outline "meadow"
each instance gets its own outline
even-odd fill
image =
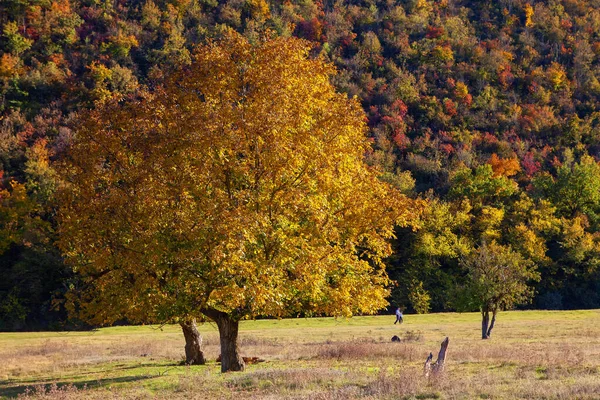
[[[240,342],[243,356],[259,357],[265,361],[247,366],[246,372],[222,374],[215,360],[219,353],[218,333],[215,324],[205,323],[199,327],[204,339],[204,351],[210,362],[204,366],[182,366],[184,340],[179,326],[135,326],[104,328],[89,332],[0,333],[0,398],[63,399],[247,399],[474,399],[600,399],[600,310],[580,311],[514,311],[501,313],[491,339],[480,340],[480,317],[479,313],[407,315],[403,325],[393,325],[394,316],[355,317],[348,319],[321,318],[245,321],[241,323]],[[441,342],[447,335],[450,339],[445,374],[430,379],[423,377],[423,364],[430,351],[435,359]],[[400,343],[391,343],[393,334],[403,339]]]

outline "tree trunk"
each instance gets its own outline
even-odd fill
[[[202,338],[197,328],[195,321],[193,319],[189,321],[181,322],[180,325],[182,328],[185,339],[185,353],[186,359],[185,363],[188,365],[204,365],[206,361],[203,353],[201,349],[202,343]]]
[[[487,331],[487,336],[488,338],[491,337],[491,332],[494,326],[497,313],[497,309],[494,309],[493,312],[492,319],[489,327]]]
[[[221,356],[221,372],[238,371],[243,371],[245,367],[244,361],[240,354],[237,341],[238,337],[239,321],[232,318],[229,314],[213,309],[203,309],[202,312],[216,323],[218,327],[220,336]]]
[[[489,315],[489,311],[487,310],[482,310],[482,339],[488,339],[488,333]]]

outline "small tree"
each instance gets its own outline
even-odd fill
[[[143,93],[134,101],[114,101],[82,117],[75,142],[61,169],[66,179],[61,191],[60,246],[85,283],[80,303],[81,313],[96,323],[107,324],[124,317],[134,321],[185,321],[204,316],[216,322],[220,333],[222,372],[245,368],[237,344],[239,320],[260,315],[283,316],[297,313],[339,315],[374,312],[386,305],[388,279],[381,259],[390,253],[389,238],[395,223],[405,223],[410,216],[410,202],[377,178],[378,172],[364,165],[363,158],[370,145],[366,135],[365,116],[358,102],[335,92],[329,81],[334,67],[319,60],[308,59],[309,44],[297,39],[271,39],[252,45],[238,34],[228,32],[221,41],[198,47],[190,66],[171,76],[152,93]]]
[[[419,314],[426,314],[429,312],[430,308],[431,297],[427,291],[423,288],[423,282],[413,279],[410,284],[410,291],[408,297],[415,311]]]
[[[479,307],[482,314],[482,340],[490,337],[499,310],[512,308],[515,304],[521,304],[530,300],[533,294],[533,290],[527,283],[533,280],[539,280],[539,276],[532,262],[523,258],[519,253],[515,252],[509,247],[493,242],[489,244],[483,244],[469,255],[462,259],[462,265],[467,271],[469,280],[465,289],[466,299],[466,304]],[[490,323],[490,313],[492,313],[492,318]]]

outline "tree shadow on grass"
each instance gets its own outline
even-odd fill
[[[14,398],[26,392],[27,389],[34,389],[35,387],[44,386],[48,389],[50,388],[52,384],[55,384],[60,388],[65,386],[72,385],[78,389],[83,389],[84,387],[88,389],[96,388],[106,386],[113,384],[133,382],[156,378],[158,375],[138,375],[136,376],[130,376],[99,379],[92,379],[84,381],[71,382],[67,381],[53,381],[49,383],[42,381],[32,382],[31,384],[12,386],[5,386],[11,383],[10,381],[0,381],[0,397]]]
[[[125,370],[137,369],[147,367],[167,367],[179,366],[179,364],[167,364],[161,365],[149,364],[147,365],[122,365],[112,366],[103,370],[97,370],[82,372],[78,372],[71,375],[68,379],[74,379],[83,378],[87,375],[97,375],[110,370],[111,372]],[[52,377],[46,378],[41,378],[37,378],[6,380],[0,380],[0,396],[2,396],[2,390],[8,385],[18,383],[22,386],[28,386],[35,385],[37,386],[47,384],[56,383],[57,379]]]

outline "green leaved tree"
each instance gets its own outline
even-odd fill
[[[461,262],[467,273],[467,282],[462,289],[462,303],[459,303],[459,307],[466,309],[478,307],[482,314],[482,339],[489,338],[493,329],[498,311],[511,308],[518,304],[524,304],[533,297],[533,289],[529,286],[530,282],[539,280],[539,275],[536,271],[533,263],[514,251],[508,246],[503,246],[492,242],[488,244],[484,243],[476,249],[469,255],[462,258]],[[490,322],[490,312],[492,317]]]

